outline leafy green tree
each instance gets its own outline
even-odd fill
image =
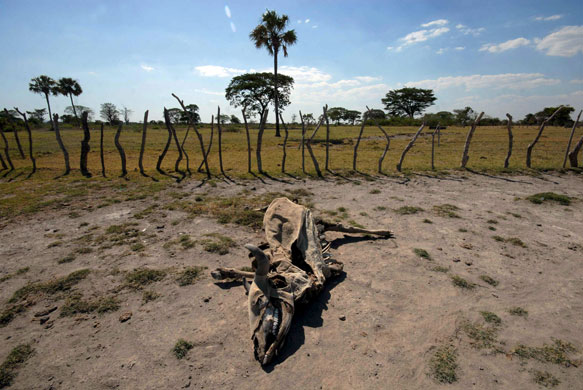
[[[129,109],[128,108],[124,106],[120,111],[120,114],[124,116],[123,117],[124,122],[126,125],[130,123],[130,116],[133,112],[133,110]]]
[[[280,48],[283,52],[285,58],[288,56],[287,47],[296,43],[297,39],[295,30],[284,31],[290,19],[285,15],[278,15],[276,11],[272,10],[266,10],[262,16],[261,23],[253,29],[249,36],[257,48],[265,47],[274,58],[274,95],[276,123],[276,137],[280,137],[279,122],[279,116],[280,110],[278,88],[279,82],[277,69],[278,65],[278,55]]]
[[[73,113],[78,123],[79,123],[79,120],[73,100],[73,96],[79,96],[83,92],[81,87],[77,81],[71,78],[61,78],[58,82],[57,89],[59,94],[70,97],[71,102],[71,106],[73,109]]]
[[[88,121],[92,121],[94,116],[94,111],[90,108],[82,105],[78,105],[73,108],[73,106],[68,106],[64,109],[64,113],[68,115],[71,115],[75,117],[75,110],[81,117],[84,112],[87,112],[88,116]]]
[[[302,118],[306,126],[306,127],[311,125],[314,124],[315,124],[315,119],[312,113],[305,113],[307,114],[302,114]]]
[[[221,114],[220,117],[220,122],[221,124],[225,124],[229,122],[230,120],[230,116],[225,114]]]
[[[571,113],[575,111],[573,107],[566,105],[554,116],[552,120],[547,123],[548,125],[553,126],[572,126],[574,122],[571,118]],[[558,107],[547,107],[533,115],[537,118],[537,123],[541,123],[547,118],[551,116],[558,108]]]
[[[463,126],[466,126],[469,122],[474,121],[477,117],[477,113],[470,107],[468,106],[462,109],[454,109],[453,111],[455,114],[455,119],[457,123]]]
[[[35,93],[44,95],[47,103],[49,115],[49,120],[51,124],[51,130],[54,130],[53,119],[49,99],[49,95],[57,96],[59,93],[55,80],[45,75],[42,75],[31,79],[29,86],[29,90]]]
[[[437,126],[439,123],[440,127],[453,125],[455,122],[455,116],[453,113],[446,111],[442,111],[437,113],[426,114],[423,116],[423,120],[428,126],[433,127]]]
[[[433,95],[433,91],[431,89],[409,88],[401,88],[403,89],[389,91],[381,101],[391,116],[407,116],[410,118],[414,118],[415,114],[422,113],[425,109],[434,104],[434,102],[437,98]]]
[[[242,107],[252,116],[259,115],[260,119],[269,105],[275,101],[275,77],[273,73],[265,72],[261,73],[251,73],[235,76],[231,81],[225,91],[225,97],[233,107]],[[285,107],[291,103],[289,99],[294,81],[292,77],[281,74],[278,77],[278,95],[280,112]]]
[[[530,113],[528,115],[527,113],[525,117],[521,122],[521,124],[528,125],[536,125],[537,123],[537,119],[535,115],[536,114]]]
[[[120,113],[116,106],[112,103],[105,103],[101,104],[100,114],[101,118],[102,118],[111,125],[113,125],[119,123],[119,115]]]
[[[344,120],[348,122],[352,125],[354,125],[356,120],[360,118],[362,113],[360,111],[354,110],[346,110],[342,116],[342,120]]]
[[[182,109],[178,108],[169,108],[171,109],[167,109],[168,116],[170,120],[171,123],[176,124],[180,123],[183,113]]]
[[[334,107],[327,110],[327,114],[330,120],[337,123],[335,124],[339,126],[340,120],[343,120],[347,110],[345,108],[341,107]]]
[[[187,113],[183,111],[181,111],[181,115],[180,120],[181,123],[188,123],[189,118],[187,114],[190,113],[192,116],[197,125],[200,121],[200,116],[198,112],[199,111],[199,107],[195,104],[190,104],[185,106]]]
[[[35,109],[32,111],[26,111],[29,116],[29,122],[30,122],[36,125],[40,125],[44,123],[44,118],[47,114],[47,110],[48,109],[45,108],[41,109]]]
[[[385,119],[386,116],[384,111],[383,111],[379,109],[371,109],[367,114],[367,119],[375,119],[380,120]]]
[[[241,122],[239,118],[235,115],[231,115],[230,118],[230,122],[233,124],[240,124]]]

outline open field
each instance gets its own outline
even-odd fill
[[[134,174],[131,180],[69,178],[45,188],[45,206],[2,217],[0,224],[0,280],[1,328],[0,360],[19,351],[18,363],[1,366],[12,378],[12,389],[205,388],[248,389],[303,388],[344,389],[506,388],[530,389],[559,383],[557,389],[582,387],[583,313],[582,296],[583,182],[577,171],[529,176],[498,176],[464,173],[435,177],[412,173],[408,178],[363,176],[347,180],[332,175],[325,180],[237,180],[236,184],[219,181],[200,186],[196,180],[151,182]],[[243,267],[250,265],[243,244],[262,242],[261,213],[253,210],[284,194],[310,206],[318,216],[357,226],[392,229],[396,238],[381,240],[331,233],[333,257],[345,263],[345,274],[332,281],[312,305],[297,312],[282,357],[264,371],[253,358],[249,337],[246,296],[241,285],[219,287],[208,275],[216,266]],[[542,191],[568,196],[549,202],[550,196],[534,198],[540,205],[526,198]],[[2,194],[3,201],[20,197],[27,202],[26,193]]]

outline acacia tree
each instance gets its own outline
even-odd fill
[[[46,115],[47,111],[46,107],[42,109],[34,109],[34,111],[29,111],[25,112],[29,115],[29,122],[31,122],[36,125],[45,123],[44,122],[44,118]]]
[[[434,104],[436,99],[431,89],[407,88],[401,88],[403,89],[389,91],[381,101],[391,116],[407,116],[412,119],[415,114],[424,112],[423,111],[428,107]]]
[[[338,124],[339,126],[340,120],[344,119],[347,110],[345,108],[341,107],[334,107],[327,110],[327,114],[330,120],[335,121],[337,126]]]
[[[189,116],[193,118],[195,124],[201,123],[200,122],[201,118],[198,112],[199,111],[199,107],[195,104],[190,104],[185,106],[186,112],[183,110],[179,111],[181,112],[180,121],[182,123],[188,123],[189,119]]]
[[[269,105],[275,101],[275,77],[273,73],[265,72],[261,73],[251,73],[235,76],[231,81],[225,91],[225,98],[229,101],[232,106],[244,108],[246,113],[252,116],[258,115],[261,119],[264,113]],[[294,81],[292,77],[281,74],[278,77],[278,101],[280,112],[285,107],[290,104],[290,96]]]
[[[35,93],[44,95],[47,103],[51,125],[51,130],[55,131],[54,130],[53,116],[52,115],[49,99],[49,94],[56,96],[60,93],[59,92],[55,80],[45,75],[42,75],[31,79],[29,86],[29,90]]]
[[[83,92],[81,87],[77,81],[71,78],[61,78],[58,82],[57,89],[59,94],[70,97],[71,103],[71,107],[73,108],[73,112],[78,124],[79,120],[73,100],[73,96],[79,96]]]
[[[351,123],[351,125],[354,125],[356,120],[360,117],[362,113],[360,111],[354,110],[346,110],[343,115],[342,119],[347,121]]]
[[[120,113],[116,106],[112,103],[103,103],[102,105],[101,103],[100,115],[103,119],[111,125],[115,124],[119,122],[119,115]]]
[[[82,116],[84,114],[82,113],[87,113],[88,117],[88,121],[92,121],[93,119],[94,113],[92,109],[88,107],[82,105],[78,105],[74,107],[72,106],[67,106],[64,110],[65,114],[72,115],[74,115],[75,109],[78,114],[78,115]]]
[[[295,30],[284,31],[289,21],[288,15],[283,15],[279,16],[275,10],[266,10],[262,16],[261,23],[253,29],[249,36],[257,48],[265,47],[274,58],[274,93],[276,125],[276,137],[280,137],[279,124],[279,114],[278,77],[277,69],[278,65],[278,55],[280,48],[283,52],[285,58],[288,56],[287,48],[297,42]]]
[[[468,123],[476,119],[477,115],[477,113],[470,107],[468,106],[462,109],[454,109],[453,111],[455,115],[455,121],[465,127],[467,123]]]

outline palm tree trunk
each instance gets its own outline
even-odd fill
[[[245,108],[242,108],[242,113],[246,130],[247,147],[248,157],[248,173],[251,173],[251,152],[250,137],[248,124],[246,118]]]
[[[72,93],[69,93],[70,98],[71,102],[71,103],[73,110],[77,123],[78,126],[79,124],[79,119],[77,115],[75,106],[74,105],[72,97]]]
[[[274,51],[274,72],[275,104],[276,127],[276,132],[275,136],[280,138],[279,121],[279,109],[278,86],[278,77],[277,68],[278,64],[277,60],[278,48],[276,47]]]
[[[50,105],[48,94],[45,93],[45,96],[47,103],[49,114],[50,121],[51,125],[51,131],[54,131],[55,129],[53,118]]]

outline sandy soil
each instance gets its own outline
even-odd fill
[[[583,202],[583,182],[580,175],[545,174],[538,177],[492,177],[469,174],[439,178],[415,175],[409,180],[386,178],[355,183],[346,180],[274,182],[247,182],[197,188],[198,183],[186,182],[171,189],[186,194],[184,200],[193,202],[198,193],[236,195],[246,188],[253,194],[297,188],[311,190],[316,214],[344,207],[349,219],[370,228],[390,228],[396,238],[376,240],[355,235],[330,234],[333,256],[344,263],[346,274],[332,281],[316,301],[296,314],[283,354],[272,366],[263,368],[254,360],[250,343],[244,289],[239,285],[219,288],[208,274],[216,266],[242,267],[249,264],[243,244],[261,242],[262,232],[230,224],[224,225],[206,217],[190,217],[182,211],[158,210],[142,220],[131,217],[155,202],[149,198],[89,209],[78,204],[7,224],[0,232],[0,276],[12,275],[25,266],[31,269],[0,283],[0,303],[4,309],[13,293],[30,282],[45,281],[86,267],[93,271],[73,289],[88,298],[115,294],[122,304],[118,312],[60,317],[64,301],[59,295],[40,297],[0,331],[0,361],[18,344],[30,343],[36,352],[15,377],[12,389],[281,389],[415,389],[438,388],[465,389],[535,389],[534,370],[549,372],[561,382],[556,388],[583,388]],[[77,241],[87,233],[102,234],[108,226],[137,221],[145,249],[135,253],[126,245],[98,251],[97,244]],[[552,344],[556,339],[572,343],[578,350],[569,354],[572,365],[522,359],[512,353],[520,343],[534,348]],[[142,266],[172,271],[163,280],[147,286],[161,297],[144,305],[141,291],[118,287],[124,283],[124,272]],[[238,245],[225,255],[205,252],[200,244],[184,250],[178,244],[164,249],[164,244],[186,233],[194,240],[214,231],[231,237]],[[437,347],[450,344],[457,350],[457,382],[442,385],[431,376],[430,361]],[[488,327],[479,312],[491,311],[501,318],[492,347],[478,348],[464,326],[470,323]],[[533,204],[523,198],[547,190],[580,198],[567,207],[554,203]],[[194,265],[206,266],[205,275],[192,285],[179,287],[172,272]],[[171,350],[180,337],[195,344],[183,360],[176,359]],[[459,218],[439,216],[433,207],[445,204],[457,205]],[[74,262],[59,264],[58,260],[84,246],[95,248],[91,253],[78,253]],[[453,286],[451,275],[458,275],[477,286],[472,290]],[[43,325],[34,314],[54,306],[58,308]],[[403,206],[416,206],[424,210],[404,216],[393,211]],[[510,315],[509,308],[520,306],[529,312],[527,316]],[[414,248],[425,249],[431,257],[430,261],[415,255]],[[484,282],[479,276],[488,275],[500,283],[495,287]],[[526,247],[492,238],[519,238]],[[159,194],[158,205],[170,200],[169,191]],[[121,323],[120,316],[131,311],[131,319]],[[63,244],[47,248],[58,239]],[[450,270],[437,273],[437,266]]]

